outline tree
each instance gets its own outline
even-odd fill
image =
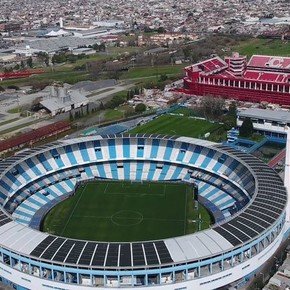
[[[105,43],[101,43],[99,46],[99,51],[106,51],[106,48]]]
[[[145,111],[146,109],[146,105],[144,103],[140,103],[136,105],[135,110],[136,113],[140,113]]]
[[[28,65],[31,69],[33,66],[33,62],[32,57],[29,57],[27,60],[27,67]]]
[[[15,85],[10,85],[6,87],[8,88],[6,89],[17,90],[17,91],[21,89],[17,86]]]
[[[96,52],[100,51],[100,47],[98,43],[96,43],[92,45],[92,47]]]
[[[227,130],[229,130],[234,127],[236,127],[237,111],[237,107],[236,102],[232,102],[229,106],[227,115],[223,116],[222,120],[224,124],[224,128]]]
[[[169,77],[165,74],[161,74],[160,77],[160,81],[166,81],[168,78]]]
[[[210,96],[204,96],[201,101],[200,107],[201,111],[205,117],[205,118],[210,119],[220,119],[220,118],[223,114],[225,103],[224,99]]]
[[[21,69],[24,69],[25,67],[24,61],[22,59],[20,65]]]
[[[37,55],[37,56],[40,60],[40,61],[44,62],[46,66],[49,66],[49,57],[47,53],[43,52],[39,52]]]
[[[187,59],[190,58],[192,51],[190,47],[184,47],[183,50],[184,57]]]
[[[165,28],[160,26],[157,30],[158,33],[165,33],[166,32]]]
[[[71,121],[75,120],[74,119],[72,112],[73,111],[69,111],[69,120]]]
[[[248,117],[246,117],[241,126],[239,130],[240,136],[243,137],[249,137],[253,134],[254,130],[252,120]]]
[[[52,60],[52,62],[53,64],[58,63],[63,63],[67,61],[67,57],[65,53],[63,52],[61,52],[61,53],[53,55]]]
[[[105,107],[108,108],[113,109],[124,103],[126,100],[126,95],[125,97],[121,95],[115,95],[110,101],[106,103]]]
[[[223,127],[224,125],[225,130],[229,130],[234,127],[236,127],[236,118],[228,114],[224,116],[223,115],[222,122],[224,123]]]
[[[3,68],[4,73],[8,73],[13,71],[12,67],[9,68],[5,67],[4,66],[4,70]]]
[[[105,110],[105,107],[102,101],[100,103],[99,109],[101,110]]]
[[[229,106],[228,113],[228,115],[232,116],[236,118],[237,116],[237,107],[236,102],[233,101]]]

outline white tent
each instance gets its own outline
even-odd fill
[[[62,29],[61,29],[57,31],[55,31],[53,30],[46,34],[45,36],[50,37],[55,37],[65,35],[69,33],[67,32]]]

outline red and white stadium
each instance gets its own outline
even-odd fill
[[[260,102],[264,102],[273,103],[286,106],[290,106],[290,57],[284,57],[257,55],[253,55],[248,62],[246,56],[241,56],[237,53],[233,53],[233,55],[224,59],[224,60],[217,56],[212,58],[192,65],[185,68],[186,75],[184,78],[184,92],[202,96],[206,95],[219,96],[227,98],[236,99],[241,101]]]

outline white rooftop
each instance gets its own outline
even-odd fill
[[[286,123],[290,123],[290,112],[282,110],[274,110],[262,109],[254,108],[251,108],[241,111],[238,112],[238,116],[247,117],[255,119],[261,119],[280,122]]]

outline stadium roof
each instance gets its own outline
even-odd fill
[[[132,134],[116,135],[112,134],[107,136],[85,137],[78,139],[64,140],[46,147],[42,147],[38,150],[47,150],[72,144],[100,139],[120,138],[157,138],[167,140],[174,140],[178,142],[187,142],[204,146],[228,155],[242,163],[252,170],[257,183],[253,199],[240,213],[222,224],[216,224],[212,228],[193,234],[164,240],[126,243],[114,243],[83,241],[54,236],[46,233],[39,232],[25,226],[16,223],[0,211],[0,238],[1,244],[11,250],[42,259],[51,260],[55,263],[65,263],[77,265],[100,267],[143,267],[173,263],[182,263],[191,260],[197,260],[220,254],[255,239],[272,227],[281,216],[285,208],[287,200],[287,194],[282,181],[277,174],[265,164],[253,156],[246,154],[224,146],[195,139],[157,134]],[[30,158],[27,154],[21,158]],[[38,154],[37,149],[31,154]]]
[[[216,73],[228,68],[228,67],[227,63],[218,56],[211,58],[195,64],[185,68],[185,69],[198,70],[207,75],[208,74]]]
[[[266,68],[285,70],[290,70],[290,57],[273,56],[257,55],[253,55],[249,61],[248,63],[248,67],[253,67],[265,69]]]
[[[262,119],[271,121],[275,121],[285,123],[290,123],[290,112],[285,111],[281,110],[270,110],[254,108],[251,108],[241,111],[238,112],[238,115],[242,117],[247,117],[255,119]]]

